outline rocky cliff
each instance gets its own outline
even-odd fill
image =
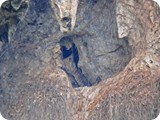
[[[0,111],[4,117],[10,120],[150,120],[158,115],[160,111],[160,19],[160,8],[156,3],[150,0],[59,0],[7,0],[2,6],[0,10]]]

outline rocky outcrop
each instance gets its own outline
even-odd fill
[[[13,39],[13,37],[15,33],[17,24],[19,23],[19,21],[23,20],[24,16],[25,18],[25,13],[27,9],[27,1],[18,0],[20,1],[15,0],[11,0],[9,1],[5,1],[2,5],[0,11],[0,41],[2,45],[3,43],[2,47],[3,46],[7,45],[5,44],[12,41]]]
[[[160,111],[160,35],[160,20],[160,9],[157,4],[150,0],[88,0],[72,1],[63,0],[59,1],[55,0],[42,0],[20,1],[19,2],[13,1],[8,1],[2,6],[1,11],[10,5],[10,11],[3,16],[11,15],[8,20],[7,17],[1,18],[0,26],[8,26],[15,15],[18,20],[5,29],[1,29],[1,35],[0,68],[0,111],[4,117],[10,120],[100,120],[150,120],[156,117]],[[13,24],[14,34],[9,34]],[[23,15],[19,14],[22,7]],[[26,7],[23,7],[24,3]]]
[[[68,32],[73,31],[74,27],[75,27],[76,19],[76,18],[78,3],[80,1],[76,0],[61,0],[63,1],[55,0],[51,0],[51,4],[55,14],[58,22],[59,22],[61,32]]]

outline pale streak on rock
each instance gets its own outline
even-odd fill
[[[74,28],[76,23],[76,17],[77,9],[79,1],[80,0],[60,0],[62,1],[55,0],[51,0],[52,6],[55,12],[56,16],[57,19],[60,26],[61,33],[62,32],[66,32],[73,31]],[[63,18],[71,18],[71,28],[67,27],[64,27],[63,24],[64,24],[63,22]],[[58,6],[58,10],[57,8]],[[68,22],[67,24],[69,24]]]
[[[3,43],[0,41],[0,52],[2,49]]]

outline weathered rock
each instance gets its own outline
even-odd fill
[[[75,27],[76,19],[77,9],[79,0],[51,0],[52,7],[54,10],[55,14],[60,26],[60,30],[63,32],[68,32],[73,31],[74,27]]]
[[[0,10],[0,16],[1,14],[0,19],[0,41],[4,42],[2,43],[4,44],[12,41],[16,30],[16,27],[20,20],[21,20],[25,17],[25,13],[27,9],[27,5],[26,1],[22,1],[19,3],[17,8],[15,10],[15,5],[14,7],[12,3],[15,3],[16,0],[12,0],[8,1],[5,1],[2,5],[1,9]]]
[[[0,40],[0,51],[2,51],[2,48],[3,44]]]
[[[21,0],[17,3],[16,0],[3,4],[1,11],[0,33],[1,39],[0,43],[3,43],[0,53],[0,111],[4,117],[10,120],[150,120],[156,117],[160,111],[160,30],[160,9],[158,5],[152,1],[148,0],[88,0],[72,1],[63,0],[59,1],[55,0],[31,0],[29,1]],[[13,16],[16,16],[16,23]],[[72,25],[70,30],[68,25]]]

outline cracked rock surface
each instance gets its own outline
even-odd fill
[[[160,8],[156,3],[150,0],[74,0],[9,0],[2,4],[0,11],[0,111],[7,120],[150,120],[156,117],[160,111],[160,20]]]

